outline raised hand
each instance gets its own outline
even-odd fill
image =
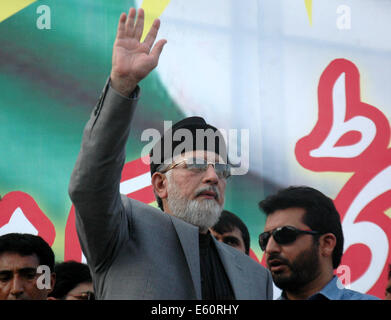
[[[124,96],[128,96],[134,89],[140,80],[144,78],[157,66],[160,55],[167,40],[160,40],[154,44],[160,25],[159,19],[155,20],[144,41],[140,42],[141,37],[143,33],[144,23],[144,11],[140,7],[137,18],[135,23],[136,12],[135,8],[130,8],[128,17],[124,12],[120,16],[116,38],[114,43],[112,60],[111,81],[111,86]]]

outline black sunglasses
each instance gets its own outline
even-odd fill
[[[282,226],[284,227],[279,227],[271,231],[261,233],[259,236],[259,244],[262,250],[265,251],[266,247],[271,235],[273,236],[274,240],[277,243],[281,245],[289,244],[294,242],[300,234],[307,234],[316,235],[320,233],[316,231],[306,230],[301,230],[291,226]]]

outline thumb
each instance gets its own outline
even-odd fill
[[[167,40],[163,39],[156,42],[151,51],[150,54],[157,62],[159,58],[164,46],[167,42]]]

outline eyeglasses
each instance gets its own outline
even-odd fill
[[[279,227],[271,231],[261,233],[259,236],[259,244],[263,252],[266,248],[271,235],[273,236],[274,240],[277,244],[284,245],[292,243],[296,240],[299,235],[304,234],[316,235],[320,232],[309,230],[301,230],[296,228],[292,226],[282,226],[284,227]]]
[[[226,179],[230,177],[231,173],[231,166],[228,164],[222,163],[208,162],[204,159],[198,158],[188,158],[190,159],[185,159],[180,162],[171,164],[168,168],[159,172],[165,173],[172,169],[177,168],[175,167],[181,166],[186,169],[195,173],[205,172],[211,164],[215,171],[217,176],[221,179]]]

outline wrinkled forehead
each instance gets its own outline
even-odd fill
[[[192,151],[188,151],[174,157],[173,160],[174,163],[177,163],[185,159],[189,159],[193,158],[206,160],[207,162],[218,163],[226,163],[226,161],[220,155],[216,153],[211,151],[199,150],[196,150]]]
[[[35,268],[39,266],[39,259],[36,254],[28,255],[21,255],[17,253],[11,252],[5,252],[0,254],[0,270],[13,270],[29,268]]]

